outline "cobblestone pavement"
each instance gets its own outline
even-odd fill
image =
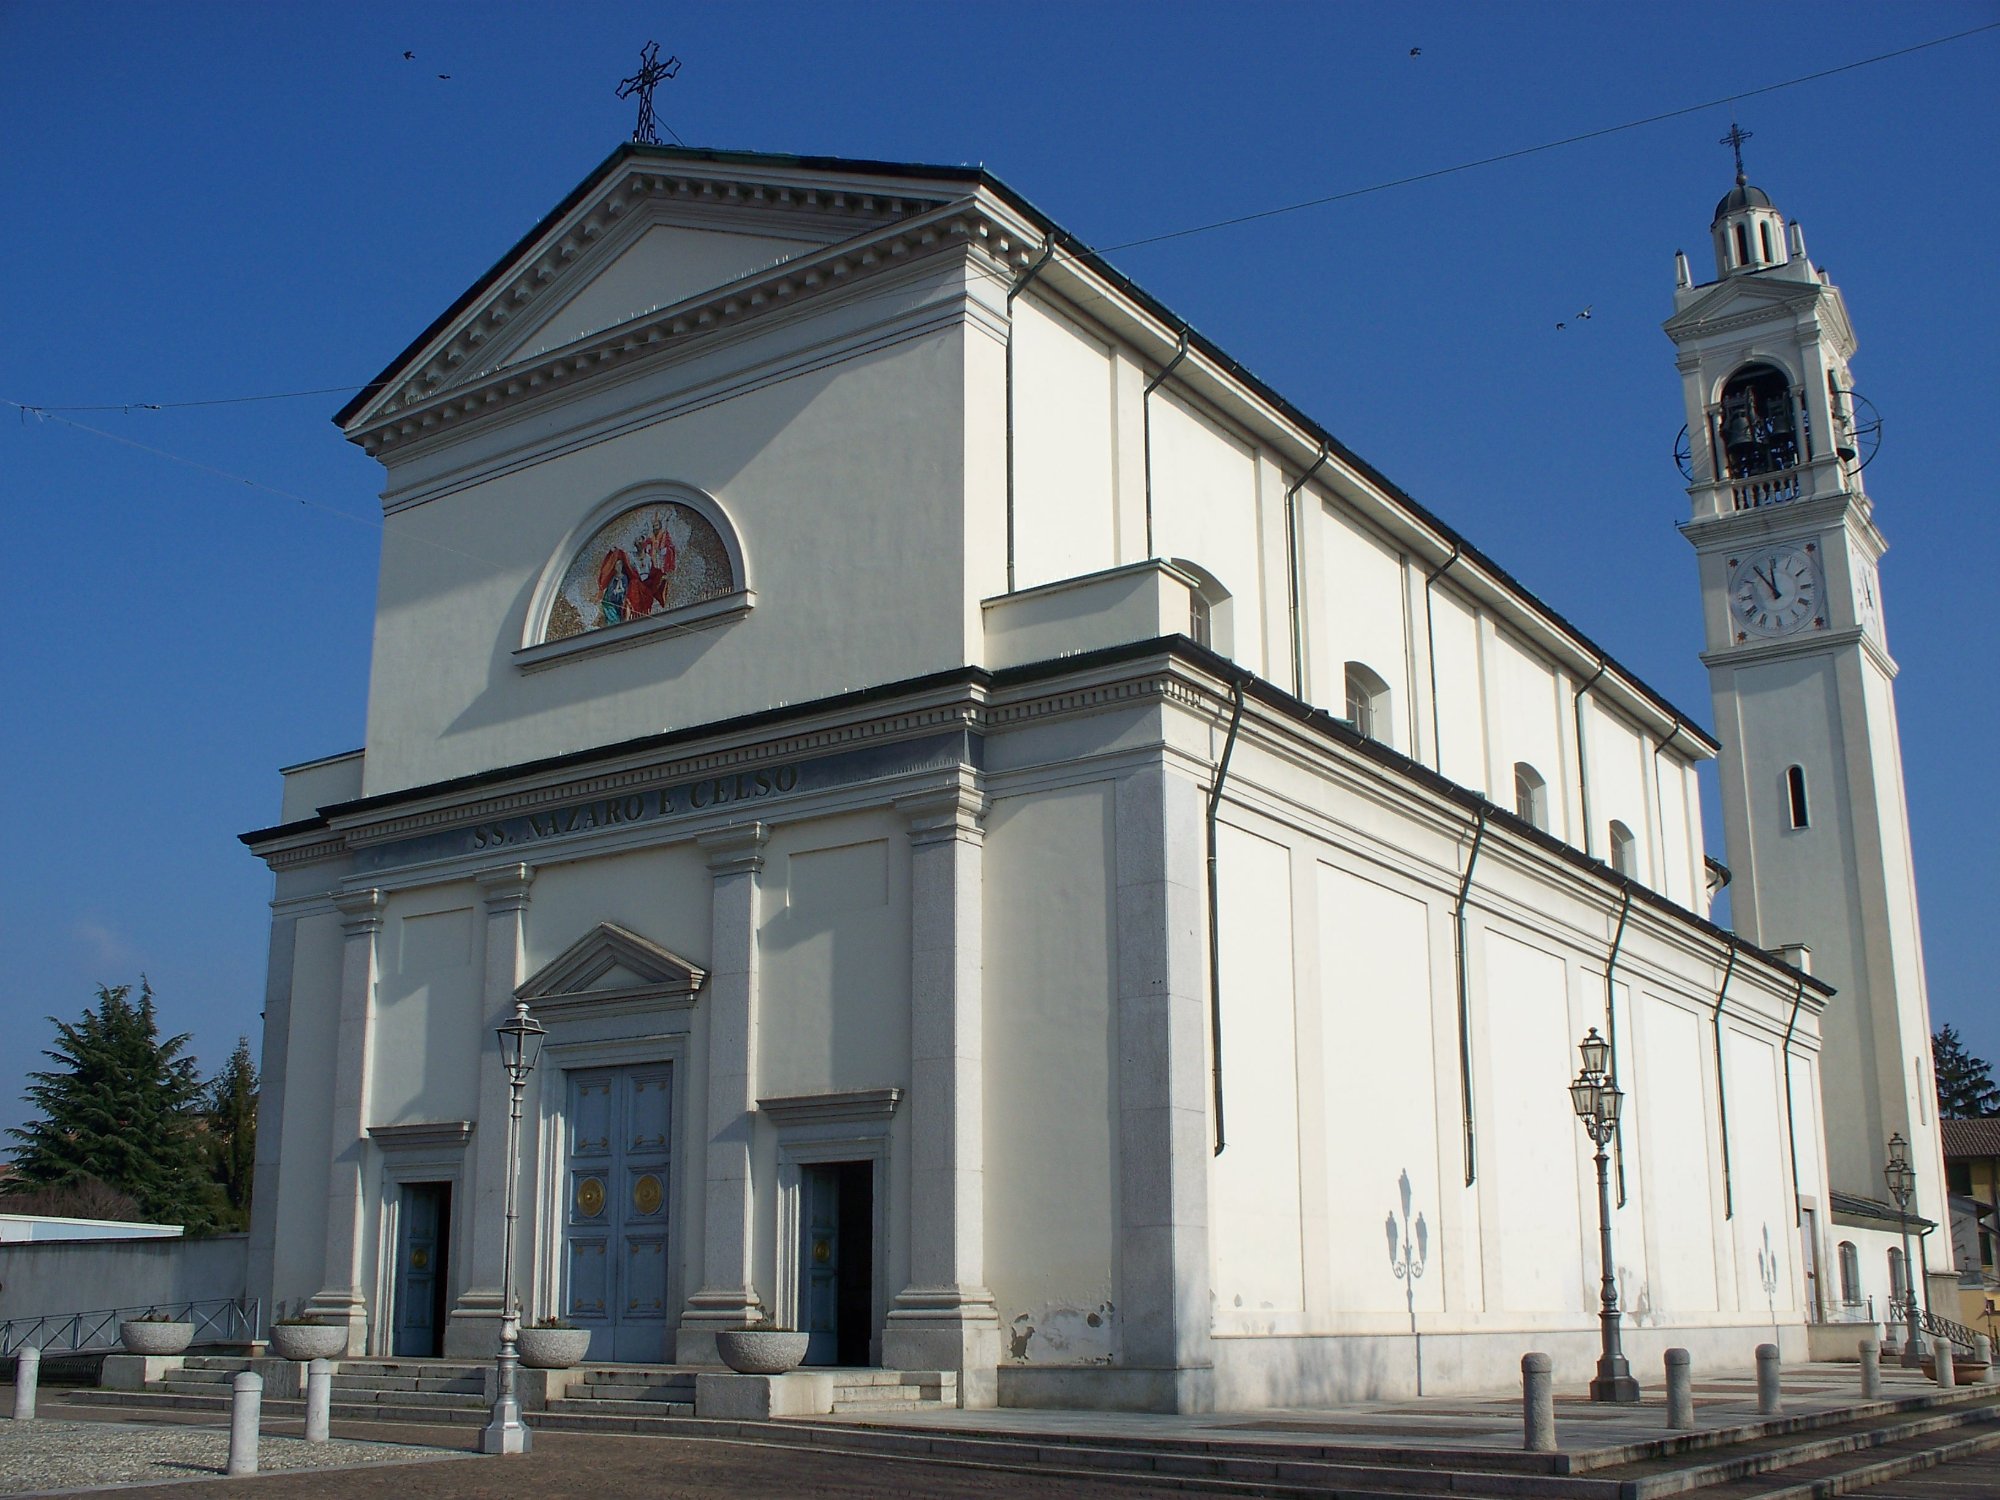
[[[230,1441],[226,1427],[39,1419],[29,1422],[0,1421],[0,1495],[36,1494],[222,1475],[226,1468]],[[450,1450],[401,1442],[338,1440],[308,1445],[303,1438],[264,1433],[259,1440],[260,1471],[291,1471],[459,1457]]]

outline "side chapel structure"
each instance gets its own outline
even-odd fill
[[[716,1331],[767,1318],[813,1331],[812,1361],[954,1371],[963,1402],[1181,1410],[1317,1402],[1504,1383],[1531,1346],[1581,1378],[1597,1349],[1594,1174],[1566,1092],[1587,1028],[1608,1036],[1628,1107],[1616,1146],[1614,1235],[1634,1368],[1674,1343],[1734,1364],[1771,1331],[1798,1357],[1827,1300],[1816,1276],[1874,1159],[1835,1133],[1836,1039],[1871,1025],[1882,1078],[1916,1034],[1843,1007],[1856,965],[1810,917],[1814,876],[1776,878],[1771,776],[1804,764],[1820,859],[1868,867],[1883,851],[1848,815],[1825,721],[1724,759],[1741,937],[1711,924],[1696,772],[1721,744],[1314,422],[985,171],[623,145],[337,415],[344,433],[385,465],[385,529],[365,748],[286,770],[281,822],[244,839],[276,872],[251,1289],[347,1325],[352,1354],[491,1354],[499,1327],[506,1092],[493,1029],[523,997],[550,1034],[530,1087],[521,1176],[523,1308],[592,1328],[592,1360],[713,1363]],[[1852,622],[1879,550],[1852,461],[1828,454],[1842,396],[1805,356],[1847,336],[1796,242],[1789,263],[1680,291],[1676,325],[1697,437],[1746,379],[1784,382],[1815,437],[1783,507],[1713,466],[1690,472],[1724,733],[1755,721],[1763,675],[1824,696],[1871,670],[1856,722],[1893,740],[1879,625]],[[1768,568],[1814,595],[1788,636],[1736,601]],[[1791,342],[1741,370],[1765,311]],[[1914,1112],[1871,1105],[1870,1130],[1897,1120],[1936,1164]],[[1875,963],[1898,986],[1914,951],[1900,938]],[[1773,948],[1815,944],[1820,978]]]

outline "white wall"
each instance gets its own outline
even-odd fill
[[[1228,654],[1248,668],[1267,677],[1262,626],[1267,600],[1261,564],[1259,499],[1254,448],[1219,423],[1163,389],[1156,391],[1150,401],[1153,551],[1159,557],[1188,560],[1209,571],[1229,593],[1232,625]]]
[[[1111,784],[1095,783],[1045,795],[996,797],[985,823],[985,1114],[986,1262],[1002,1325],[1002,1361],[1057,1364],[1101,1362],[1115,1355],[1117,1343],[1118,1129],[1114,1081],[1119,1063],[1113,984],[1117,958],[1111,891],[1115,848]]]
[[[1407,623],[1403,561],[1396,549],[1334,505],[1321,505],[1321,578],[1307,596],[1312,600],[1312,693],[1315,700],[1336,714],[1344,714],[1344,662],[1362,661],[1390,686],[1392,702],[1387,724],[1377,724],[1377,737],[1408,754],[1415,744],[1410,668],[1413,657]]]
[[[198,1239],[40,1242],[8,1245],[0,1261],[0,1320],[5,1320],[245,1296],[248,1236],[235,1234]],[[272,1315],[268,1306],[262,1312],[267,1324]]]
[[[1024,588],[1111,567],[1118,561],[1115,506],[1116,428],[1116,372],[1109,345],[1025,295],[1013,304],[1015,479],[1014,520],[1015,588]]]

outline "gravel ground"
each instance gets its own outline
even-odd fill
[[[226,1428],[38,1419],[30,1423],[0,1422],[0,1495],[20,1495],[217,1476],[225,1473],[230,1439]],[[323,1444],[308,1444],[301,1438],[264,1433],[259,1444],[259,1471],[278,1472],[466,1456],[437,1448],[336,1439]]]

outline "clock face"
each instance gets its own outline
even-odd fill
[[[1811,625],[1822,625],[1821,590],[1813,544],[1772,548],[1731,559],[1728,587],[1729,607],[1738,642],[1752,635],[1771,637],[1788,635]]]

